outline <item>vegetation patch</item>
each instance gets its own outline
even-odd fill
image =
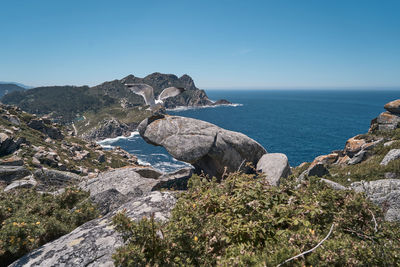
[[[5,193],[6,192],[0,192],[0,266],[6,266],[25,254],[30,251],[71,231],[83,223],[98,217],[98,212],[96,208],[88,199],[88,193],[75,188],[67,188],[65,192],[57,196],[39,193],[34,190],[23,189]]]
[[[248,175],[234,173],[219,183],[196,175],[190,179],[188,191],[182,194],[171,214],[170,221],[161,224],[152,218],[144,218],[137,222],[131,220],[122,212],[114,217],[113,223],[126,241],[126,245],[118,249],[113,258],[117,266],[215,266],[275,266],[279,264],[290,266],[326,266],[337,265],[395,266],[400,260],[400,229],[398,224],[383,221],[382,212],[362,195],[351,191],[334,191],[316,178],[311,178],[298,188],[294,182],[289,180],[279,187],[271,187],[263,179]],[[289,259],[299,254],[303,255],[284,263]]]

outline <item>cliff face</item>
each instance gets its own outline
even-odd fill
[[[160,94],[163,89],[173,86],[178,87],[183,87],[187,90],[181,95],[168,99],[165,104],[166,108],[173,108],[179,106],[203,106],[212,104],[204,91],[197,88],[193,80],[190,76],[185,74],[179,78],[175,75],[171,74],[164,74],[156,72],[143,78],[140,78],[133,75],[129,75],[122,79],[103,83],[90,89],[94,92],[103,93],[113,98],[120,99],[124,99],[126,104],[130,107],[144,104],[143,98],[129,91],[124,85],[126,83],[144,83],[153,87],[155,96],[156,97]]]

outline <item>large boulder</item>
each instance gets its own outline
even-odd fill
[[[350,187],[357,192],[361,192],[365,193],[368,198],[373,202],[378,205],[382,207],[385,212],[385,220],[392,221],[400,221],[400,179],[382,179],[368,182],[364,182],[364,181],[352,183]]]
[[[135,220],[139,220],[144,216],[150,217],[154,215],[155,220],[164,221],[169,217],[170,211],[175,205],[176,199],[172,193],[155,191],[147,195],[132,199],[117,210],[109,213],[103,217],[88,222],[80,226],[70,233],[63,236],[27,254],[10,265],[14,267],[25,266],[85,266],[89,267],[102,266],[114,266],[113,261],[111,257],[117,248],[123,245],[123,240],[121,236],[114,228],[111,224],[113,216],[119,211],[125,210],[127,216]]]
[[[250,162],[255,166],[261,157],[268,152],[257,142],[243,134],[223,129],[213,124],[195,119],[176,116],[158,115],[144,120],[140,124],[138,128],[140,134],[146,142],[158,146],[162,146],[175,158],[193,165],[198,173],[203,172],[211,176],[221,177],[225,171],[225,166],[227,172],[232,172],[237,171],[241,166],[243,171],[249,171],[248,167],[243,163]]]
[[[384,108],[388,111],[395,114],[400,114],[400,99],[396,100],[395,100],[388,103],[384,105]]]
[[[281,178],[287,178],[290,173],[290,168],[287,156],[281,153],[271,153],[269,154],[264,154],[258,162],[256,169],[265,175],[265,179],[269,182],[270,185],[275,186],[279,186]]]
[[[58,128],[53,126],[49,124],[51,122],[46,119],[32,119],[27,125],[31,128],[39,131],[49,136],[50,138],[55,139],[63,139],[64,137],[62,133]]]

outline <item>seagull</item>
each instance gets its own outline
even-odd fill
[[[150,110],[157,106],[161,105],[162,106],[164,102],[165,99],[176,96],[184,92],[187,89],[180,87],[169,87],[164,89],[159,95],[157,99],[156,98],[155,100],[153,87],[150,86],[146,84],[126,84],[124,85],[134,93],[140,95],[144,98],[145,103],[150,106]]]

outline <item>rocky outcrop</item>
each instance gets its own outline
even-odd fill
[[[4,187],[4,192],[7,192],[14,189],[27,188],[35,187],[37,185],[37,181],[33,178],[33,175],[30,175],[23,178],[24,179],[16,180],[14,181],[5,188]]]
[[[101,122],[99,127],[96,127],[92,129],[88,132],[82,135],[83,138],[87,140],[102,140],[106,138],[114,138],[120,136],[128,136],[132,133],[131,132],[136,130],[137,124],[125,124],[114,118],[110,119],[106,119]]]
[[[377,130],[385,131],[389,130],[393,130],[399,127],[400,123],[400,99],[389,102],[389,103],[385,104],[384,108],[388,111],[382,113],[376,118],[371,121],[371,126],[369,132],[373,132]]]
[[[229,101],[225,99],[221,99],[221,100],[216,101],[213,103],[212,104],[213,106],[224,105],[231,105],[233,104]]]
[[[115,231],[113,226],[110,224],[114,215],[119,211],[125,211],[127,216],[135,220],[139,220],[145,216],[149,217],[153,215],[155,219],[163,221],[167,219],[171,210],[175,204],[176,200],[172,193],[155,191],[148,194],[131,200],[114,211],[109,213],[103,217],[88,222],[80,226],[70,233],[59,238],[27,254],[10,265],[11,267],[24,266],[85,266],[89,267],[102,266],[113,266],[113,261],[111,257],[117,248],[123,245],[123,240],[120,234]]]
[[[385,213],[385,220],[390,221],[400,221],[400,179],[382,179],[384,180],[379,180],[367,182],[364,181],[352,183],[350,187],[357,192],[361,192],[365,193],[368,198],[377,205],[381,206]]]
[[[198,173],[203,172],[211,176],[221,177],[225,171],[230,172],[237,171],[241,165],[245,166],[244,162],[250,162],[255,166],[263,154],[266,154],[266,150],[257,142],[243,134],[236,132],[226,130],[210,123],[194,119],[175,116],[162,116],[145,119],[138,127],[139,132],[145,141],[153,145],[162,146],[175,158],[193,165]],[[249,171],[248,167],[243,167],[243,171]]]
[[[290,168],[287,156],[281,153],[271,153],[269,154],[264,154],[257,163],[256,170],[260,172],[264,175],[266,180],[270,185],[275,186],[279,186],[281,178],[287,178],[290,173]]]
[[[395,114],[400,114],[400,99],[396,100],[395,100],[388,103],[384,105],[384,107],[387,111],[392,113]]]

